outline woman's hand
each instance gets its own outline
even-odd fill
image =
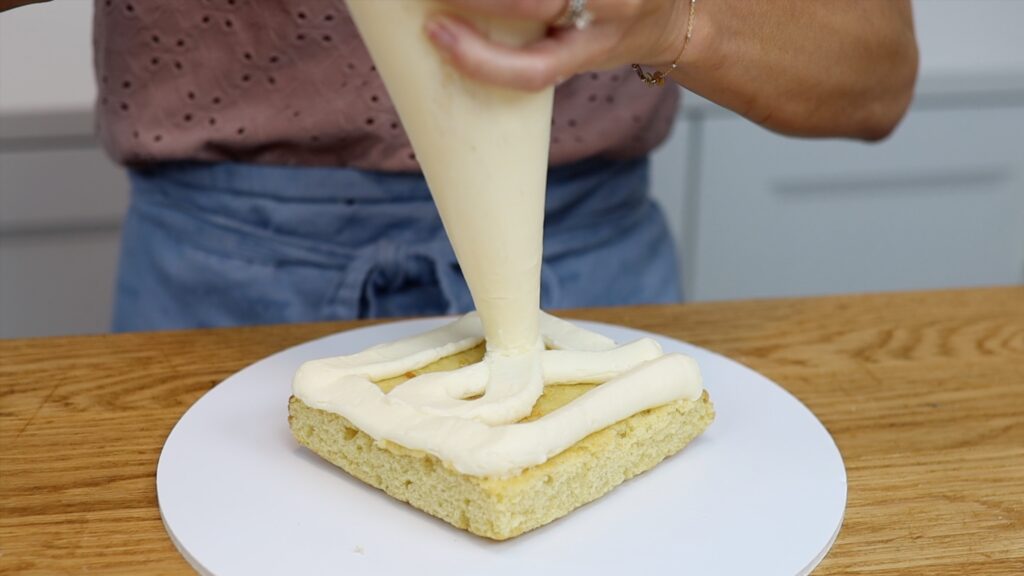
[[[904,115],[912,98],[918,59],[910,0],[698,0],[692,35],[671,78],[683,86],[770,129],[792,136],[841,136],[872,140],[888,136]],[[526,90],[538,90],[580,72],[636,63],[666,72],[682,50],[689,16],[690,0],[589,0],[586,5],[595,18],[587,29],[553,28],[545,38],[519,49],[492,43],[455,15],[439,14],[426,23],[426,31],[436,46],[462,73],[485,82]],[[566,9],[569,0],[441,0],[455,11],[533,20],[551,25]]]
[[[585,6],[595,19],[583,31],[573,27],[553,28],[547,37],[524,48],[514,49],[488,40],[465,21],[449,14],[438,14],[427,23],[427,33],[441,52],[466,75],[488,83],[526,90],[536,90],[552,85],[578,72],[610,68],[636,62],[652,65],[669,65],[678,54],[685,31],[689,8],[689,0],[589,0]],[[535,21],[551,25],[566,11],[569,0],[443,0],[458,12]]]

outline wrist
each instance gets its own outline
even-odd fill
[[[722,65],[722,57],[721,46],[717,45],[720,35],[716,29],[719,25],[717,21],[723,0],[698,0],[693,15],[693,22],[685,25],[689,27],[691,33],[686,45],[670,75],[676,82],[686,85],[686,80],[691,80],[694,74],[699,75],[710,70],[714,70]]]
[[[689,41],[687,37],[688,31],[692,31],[690,19],[694,15],[696,0],[675,0],[670,2],[670,13],[666,15],[662,21],[666,23],[663,27],[663,31],[654,58],[649,64],[663,69],[667,69],[679,61],[684,52],[689,51]]]
[[[658,20],[667,22],[662,28],[661,39],[654,42],[654,46],[646,59],[649,70],[644,70],[644,66],[634,63],[632,67],[642,81],[650,85],[662,85],[666,79],[676,72],[683,61],[684,53],[688,51],[695,25],[697,0],[680,0],[670,2],[665,5],[669,13],[660,12],[657,16]]]

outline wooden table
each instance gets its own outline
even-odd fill
[[[566,316],[616,323],[665,334],[726,354],[760,371],[793,392],[819,416],[835,438],[848,466],[849,497],[845,523],[835,547],[815,574],[1024,574],[1024,287],[573,311]],[[109,573],[156,574],[190,571],[164,532],[157,506],[154,475],[162,443],[181,414],[208,389],[242,367],[282,348],[362,324],[343,323],[0,341],[0,574]]]

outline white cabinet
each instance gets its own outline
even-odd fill
[[[48,230],[55,231],[101,227],[117,229],[126,208],[128,197],[127,177],[123,169],[113,164],[90,137],[70,146],[23,150],[6,148],[0,142],[0,230],[9,236],[35,231]]]
[[[912,112],[891,140],[875,145],[836,141],[824,142],[782,138],[730,117],[705,118],[693,209],[697,214],[686,221],[697,228],[685,234],[695,245],[687,247],[688,295],[694,299],[721,299],[1017,283],[1024,281],[1024,106],[1015,107],[918,109]]]
[[[678,242],[685,296],[689,300],[808,295],[858,291],[935,288],[1024,282],[1024,37],[1018,29],[1024,18],[1024,0],[914,0],[915,18],[922,58],[918,91],[910,115],[891,138],[879,144],[791,139],[769,133],[704,100],[688,94],[671,140],[654,155],[653,193],[663,207]]]
[[[114,282],[120,235],[118,228],[64,229],[59,233],[45,232],[4,237],[0,243],[0,274],[2,281],[0,292],[0,338],[107,332],[110,327]]]
[[[38,141],[13,138],[0,139],[0,337],[22,337],[58,334],[106,332],[110,326],[115,270],[120,241],[120,225],[128,200],[128,184],[123,170],[110,161],[91,139],[66,137],[42,139],[43,149]]]

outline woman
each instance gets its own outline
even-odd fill
[[[473,306],[411,149],[383,87],[341,0],[211,0],[205,3],[149,0],[97,0],[96,49],[101,137],[114,158],[130,167],[133,199],[125,224],[114,327],[127,330],[461,312]],[[460,72],[483,81],[531,91],[557,83],[546,220],[542,303],[547,308],[673,301],[680,297],[672,245],[660,212],[647,196],[647,154],[667,136],[677,105],[677,90],[647,86],[627,65],[636,63],[648,83],[664,77],[783,134],[881,139],[894,128],[910,102],[918,61],[908,0],[700,0],[442,0],[453,9],[550,23],[550,35],[529,47],[512,49],[489,42],[458,17],[439,13],[424,29],[437,48]]]

